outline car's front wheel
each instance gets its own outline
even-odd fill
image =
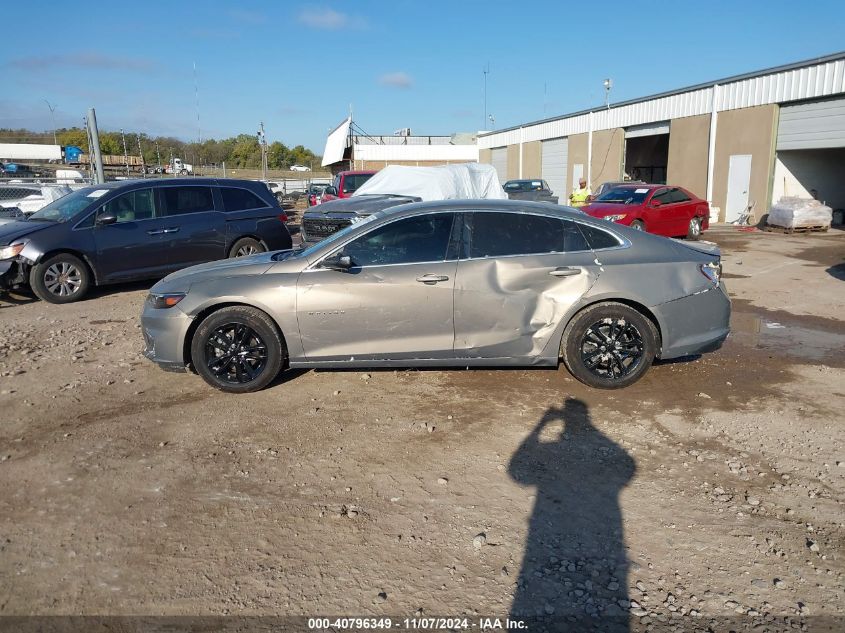
[[[645,226],[643,222],[639,220],[635,220],[631,223],[630,227],[634,229],[640,231],[645,231]]]
[[[44,301],[57,304],[69,303],[82,299],[87,293],[90,285],[91,277],[90,271],[86,264],[79,258],[67,253],[60,253],[32,267],[30,271],[30,286],[37,297]]]
[[[652,321],[636,310],[627,305],[615,302],[607,302],[590,306],[575,316],[565,329],[561,346],[561,354],[565,365],[578,380],[592,387],[604,389],[615,389],[629,386],[641,378],[650,367],[657,352],[659,335]]]
[[[197,329],[191,343],[191,357],[195,370],[208,384],[222,391],[233,393],[247,393],[261,390],[276,378],[282,368],[286,354],[285,344],[274,322],[266,313],[248,306],[231,306],[215,311],[203,320]]]

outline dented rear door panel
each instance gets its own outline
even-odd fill
[[[592,252],[582,252],[508,256],[461,260],[458,265],[455,287],[455,353],[458,358],[500,358],[507,359],[533,357],[531,363],[542,361],[542,355],[564,316],[577,304],[598,278],[600,270]]]

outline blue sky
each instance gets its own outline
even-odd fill
[[[146,2],[42,5],[36,12],[26,2],[6,3],[2,12],[4,53],[0,61],[0,127],[52,128],[47,100],[54,106],[57,126],[79,125],[88,106],[95,106],[101,129],[123,128],[195,140],[198,133],[193,64],[197,63],[200,133],[203,138],[255,132],[263,119],[269,140],[304,145],[321,154],[327,132],[345,117],[352,103],[356,123],[369,134],[388,134],[407,126],[416,134],[445,134],[482,128],[484,69],[488,62],[487,107],[498,129],[603,103],[603,79],[613,78],[611,101],[619,101],[839,51],[845,41],[845,3],[823,0],[801,3],[772,1],[650,2],[479,2],[471,0],[304,2],[295,1],[187,2]]]

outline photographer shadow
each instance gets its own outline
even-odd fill
[[[551,407],[514,454],[509,465],[509,474],[519,484],[536,487],[536,499],[530,520],[523,561],[511,609],[511,619],[523,619],[535,631],[606,631],[621,633],[629,630],[628,601],[628,566],[619,496],[636,471],[635,461],[627,452],[593,426],[587,405],[579,399],[566,399],[563,408]]]

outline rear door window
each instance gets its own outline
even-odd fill
[[[257,195],[246,189],[231,187],[221,187],[220,190],[225,212],[229,212],[262,208],[267,208],[268,204],[262,200]]]
[[[470,215],[469,234],[469,258],[495,257],[563,252],[565,249],[565,240],[564,221],[558,218],[520,213],[486,212],[476,212]]]
[[[372,174],[347,174],[343,179],[343,188],[342,193],[353,193],[372,177]]]
[[[161,187],[161,193],[164,215],[170,216],[201,212],[215,211],[211,187],[205,186],[178,186],[176,187]]]

